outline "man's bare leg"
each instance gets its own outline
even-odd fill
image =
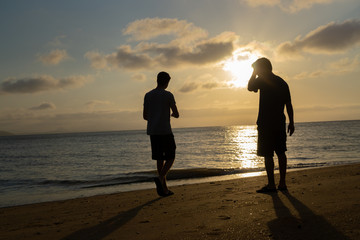
[[[278,155],[279,169],[280,175],[280,179],[278,187],[284,189],[286,189],[286,176],[287,162],[287,158],[285,153],[283,153]]]
[[[274,177],[274,161],[272,156],[265,156],[265,166],[267,174],[268,180],[268,188],[272,189],[273,188],[275,189],[276,187]]]
[[[158,160],[157,163],[157,168],[159,176],[159,178],[162,184],[165,195],[169,190],[167,186],[166,179],[167,174],[172,166],[174,162],[174,159],[170,159],[172,160]]]

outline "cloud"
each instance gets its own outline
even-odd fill
[[[90,51],[92,52],[87,52],[84,57],[91,61],[91,67],[95,69],[108,69],[107,63],[107,59],[100,53],[97,51]]]
[[[39,61],[46,65],[56,65],[63,61],[69,57],[66,50],[55,49],[50,52],[46,54],[40,55],[38,57]]]
[[[295,13],[300,11],[304,9],[308,9],[317,4],[328,4],[334,1],[335,0],[241,0],[245,2],[249,5],[249,6],[254,7],[266,6],[271,7],[277,6],[278,7],[282,10],[289,13]]]
[[[207,38],[206,31],[183,20],[171,19],[162,19],[156,18],[152,19],[148,19],[138,20],[129,24],[123,33],[132,36],[131,40],[148,40],[163,35],[169,35],[176,38],[166,43],[147,42],[141,41],[134,47],[127,45],[120,46],[115,52],[108,54],[103,54],[96,51],[91,51],[85,54],[85,57],[90,60],[92,67],[99,69],[122,69],[129,70],[152,69],[156,67],[176,68],[191,65],[201,66],[216,63],[231,55],[235,47],[235,43],[239,38],[234,32],[224,32],[213,38]]]
[[[56,109],[56,106],[52,103],[44,103],[40,104],[40,105],[29,108],[31,110],[43,110],[52,109]]]
[[[199,87],[199,84],[194,82],[187,82],[189,83],[185,83],[179,90],[181,92],[186,93],[191,92],[195,90]]]
[[[50,43],[49,41],[49,45],[54,47],[58,47],[63,45],[63,44],[62,40],[66,38],[66,35],[62,35],[55,37]]]
[[[207,82],[209,83],[204,83],[202,86],[202,88],[207,89],[212,89],[216,88],[220,86],[220,84],[216,82]]]
[[[294,76],[293,79],[297,80],[313,78],[317,78],[322,76],[328,73],[324,71],[326,70],[315,70],[317,71],[309,72],[303,72]]]
[[[187,78],[189,79],[179,90],[180,92],[185,93],[193,92],[193,91],[202,89],[209,90],[220,87],[221,85],[217,79],[213,76],[210,74],[204,74],[196,78],[190,77]]]
[[[183,61],[194,64],[198,64],[200,65],[210,63],[214,63],[223,59],[231,55],[234,49],[234,42],[236,38],[233,33],[226,32],[214,38],[207,41],[204,41],[198,44],[192,51],[188,52],[183,52],[179,54],[174,56],[169,57],[177,57]]]
[[[202,84],[200,84],[202,89],[210,90],[216,88],[227,85],[225,84],[227,83],[221,83],[217,78],[210,74],[207,74],[207,73],[198,77],[197,80]]]
[[[153,66],[153,61],[150,56],[146,54],[137,52],[131,49],[131,46],[125,45],[119,47],[117,51],[111,54],[105,55],[100,54],[102,53],[96,52],[89,52],[85,54],[85,57],[90,60],[92,67],[96,69],[121,69],[136,70],[150,68]]]
[[[329,69],[333,69],[335,72],[340,74],[343,73],[355,71],[359,71],[360,67],[360,55],[358,55],[354,57],[354,59],[347,58],[343,58],[335,62],[331,63],[330,62]]]
[[[11,78],[4,81],[0,84],[0,94],[21,94],[34,93],[48,91],[55,91],[69,89],[77,88],[82,86],[91,80],[91,78],[86,76],[72,76],[64,78],[59,78],[57,79],[53,77],[48,75],[43,76],[26,78],[15,79]]]
[[[290,56],[294,56],[298,55],[303,51],[315,54],[332,54],[345,52],[347,50],[360,44],[360,19],[352,19],[354,20],[349,20],[342,23],[338,23],[332,22],[326,25],[321,26],[307,34],[304,38],[298,37],[292,42],[287,42],[280,44],[277,50],[280,55]]]
[[[275,6],[281,3],[281,0],[242,0],[245,2],[250,6],[252,7],[267,6]]]
[[[137,20],[129,24],[123,31],[123,35],[132,35],[131,40],[137,41],[148,40],[164,35],[171,35],[175,36],[178,42],[186,42],[186,43],[195,41],[202,38],[206,38],[208,34],[207,31],[196,26],[192,23],[182,20],[166,18],[147,18],[145,19]]]
[[[286,5],[287,1],[284,0],[280,6],[282,10],[286,11],[287,12],[294,13],[300,11],[304,9],[310,9],[313,5],[328,4],[334,1],[332,0],[295,0],[291,1],[287,4]]]
[[[293,77],[296,80],[306,79],[313,78],[318,78],[322,76],[331,75],[335,75],[347,73],[357,71],[360,69],[360,55],[356,55],[353,59],[347,58],[343,58],[335,62],[330,63],[325,66],[324,69],[317,70],[312,72],[303,72]]]
[[[108,64],[109,64],[113,67],[123,68],[128,69],[135,69],[148,68],[152,66],[152,61],[151,57],[146,54],[132,50],[130,46],[126,45],[119,47],[117,52],[110,55],[106,57]]]
[[[136,73],[131,76],[132,80],[140,82],[145,82],[146,80],[147,79],[145,74],[140,73]]]
[[[108,105],[112,104],[108,101],[98,100],[93,100],[88,102],[85,104],[85,105],[91,108],[98,105]]]

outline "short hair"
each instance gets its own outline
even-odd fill
[[[252,66],[255,69],[259,69],[267,71],[272,72],[272,65],[269,59],[262,57],[264,58],[260,58],[253,63]]]
[[[158,85],[163,86],[169,83],[170,79],[171,79],[170,75],[166,72],[159,72],[157,76],[157,81]]]

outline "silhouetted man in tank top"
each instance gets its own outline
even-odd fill
[[[287,158],[285,152],[287,151],[286,144],[286,129],[284,109],[286,105],[287,114],[289,119],[289,123],[287,131],[292,135],[295,129],[293,115],[293,109],[291,101],[290,92],[288,85],[283,79],[273,73],[271,62],[265,58],[261,58],[254,62],[252,66],[254,70],[252,75],[248,83],[248,90],[256,92],[260,89],[260,97],[258,117],[257,121],[258,131],[258,145],[257,154],[264,157],[268,180],[268,184],[257,191],[258,193],[276,192],[276,187],[274,177],[274,162],[273,157],[275,152],[278,157],[280,175],[280,179],[278,189],[283,191],[287,191],[286,179]]]

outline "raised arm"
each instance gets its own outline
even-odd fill
[[[256,83],[257,74],[255,72],[255,70],[254,70],[252,75],[248,83],[248,90],[250,91],[257,92],[259,88],[258,87]]]

